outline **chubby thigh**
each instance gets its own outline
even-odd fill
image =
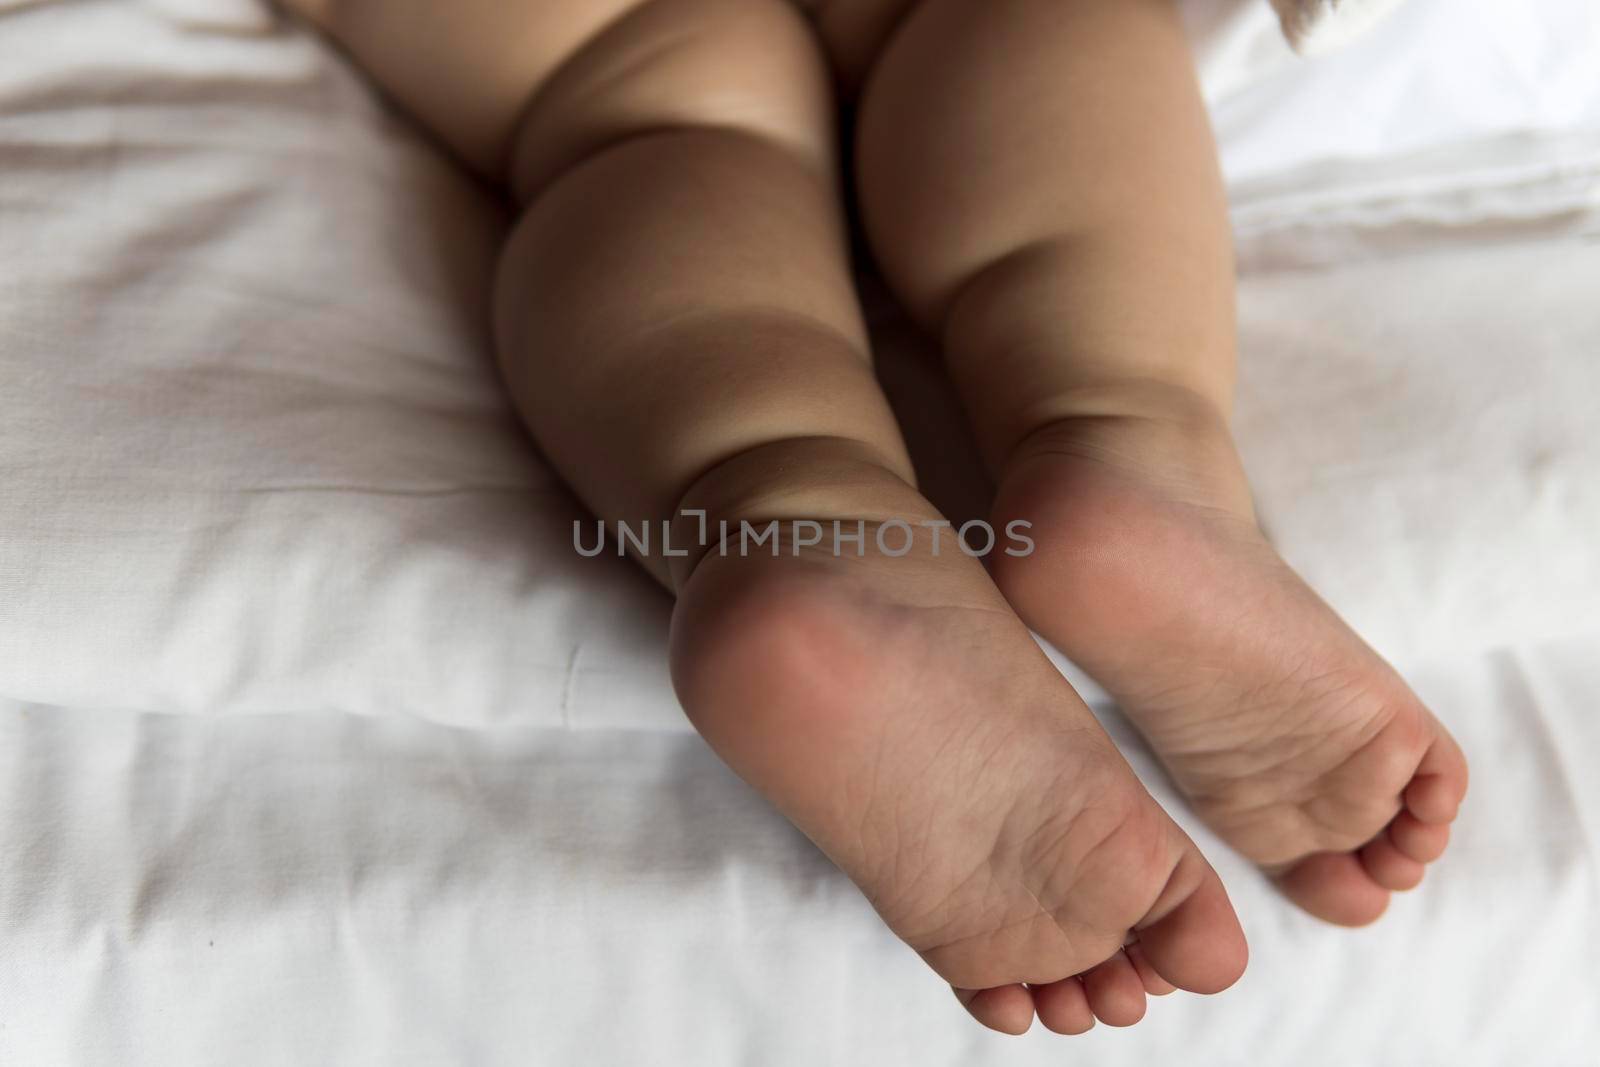
[[[325,29],[394,98],[475,169],[496,180],[504,178],[518,129],[533,102],[552,95],[603,124],[691,121],[701,117],[708,86],[727,87],[758,78],[766,87],[789,81],[797,92],[816,92],[812,70],[832,67],[848,91],[860,82],[874,55],[916,0],[458,0],[446,6],[428,0],[285,0],[286,5]],[[784,18],[779,8],[803,17]]]

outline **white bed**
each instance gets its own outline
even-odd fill
[[[1600,1064],[1600,513],[1600,65],[1600,13],[1589,0],[1416,0],[1353,46],[1307,65],[1282,49],[1265,6],[1198,0],[1190,8],[1233,194],[1242,265],[1240,434],[1268,528],[1291,561],[1406,672],[1474,759],[1473,790],[1449,856],[1375,928],[1341,932],[1301,917],[1189,820],[1232,890],[1252,942],[1252,970],[1224,996],[1159,1001],[1136,1030],[1008,1040],[980,1031],[814,850],[710,755],[675,709],[661,642],[670,604],[619,559],[580,560],[569,545],[576,507],[519,431],[492,376],[481,308],[502,213],[311,36],[252,0],[0,0],[0,1064],[1020,1063],[1389,1065]],[[1113,711],[1105,719],[1168,807],[1186,816]],[[889,336],[886,357],[907,368],[911,342]]]

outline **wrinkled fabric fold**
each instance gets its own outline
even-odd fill
[[[1286,38],[1296,51],[1308,55],[1338,48],[1370,29],[1396,9],[1405,0],[1272,0]]]

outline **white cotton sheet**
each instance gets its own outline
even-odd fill
[[[1600,676],[1591,642],[1498,652],[1414,671],[1420,692],[1445,714],[1475,764],[1475,780],[1448,855],[1372,929],[1328,928],[1298,913],[1202,830],[1194,831],[1229,886],[1251,942],[1252,966],[1237,987],[1212,999],[1179,994],[1155,1002],[1139,1027],[1064,1040],[1039,1030],[1016,1042],[980,1030],[922,963],[889,935],[851,885],[693,737],[629,731],[459,730],[398,718],[124,715],[5,705],[0,722],[0,1062],[38,1067],[75,1064],[156,1067],[289,1065],[576,1064],[951,1067],[1046,1064],[1347,1067],[1589,1067],[1600,1044],[1600,796],[1587,764],[1600,749],[1592,707]],[[1168,808],[1188,820],[1124,725],[1110,718],[1113,731]]]
[[[1600,133],[1600,65],[1591,61],[1600,45],[1600,6],[1580,0],[1543,0],[1533,5],[1496,0],[1410,0],[1365,35],[1332,53],[1306,60],[1292,54],[1265,5],[1235,0],[1186,0],[1185,6],[1226,170],[1238,199],[1256,200],[1258,185],[1283,176],[1296,188],[1334,197],[1346,189],[1353,198],[1404,177],[1481,185],[1485,178],[1471,167],[1452,174],[1451,153],[1460,150],[1473,157],[1479,144],[1521,137],[1519,149],[1500,153],[1501,162],[1533,167],[1546,163],[1571,168],[1573,159],[1549,159],[1540,138]],[[1334,175],[1318,171],[1326,163],[1361,164]],[[1371,174],[1366,166],[1404,161]],[[1421,206],[1428,201],[1414,186],[1412,200]]]

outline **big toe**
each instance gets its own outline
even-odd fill
[[[1376,882],[1356,854],[1348,852],[1323,852],[1307,856],[1276,875],[1275,880],[1283,893],[1307,912],[1328,922],[1346,926],[1364,926],[1379,918],[1388,905],[1390,892]]]
[[[1172,876],[1150,914],[1155,918],[1140,924],[1136,931],[1140,954],[1157,975],[1178,988],[1202,994],[1221,992],[1238,980],[1247,965],[1248,951],[1244,934],[1220,879],[1198,851],[1191,849]]]

